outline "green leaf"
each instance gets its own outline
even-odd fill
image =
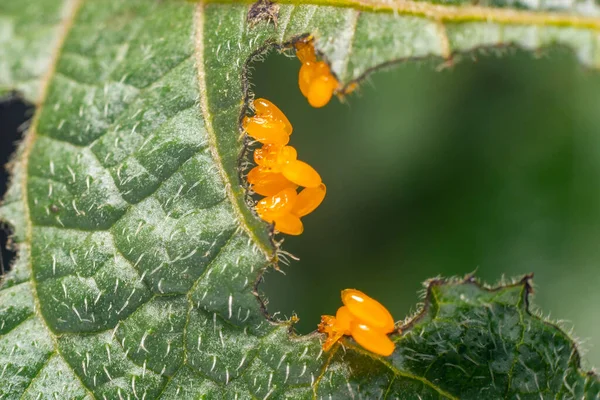
[[[551,14],[540,8],[527,10],[529,3],[466,6],[424,3],[328,2],[278,6],[277,26],[268,18],[248,18],[249,4],[197,4],[175,0],[5,1],[0,6],[0,42],[1,92],[17,89],[40,106],[12,166],[12,184],[0,210],[0,216],[14,228],[19,257],[0,288],[0,398],[269,398],[455,398],[598,397],[600,388],[596,375],[583,373],[575,344],[562,330],[528,312],[529,279],[488,290],[469,278],[462,281],[430,280],[423,311],[392,336],[398,347],[388,359],[364,351],[349,338],[323,354],[320,335],[295,336],[290,321],[272,321],[257,294],[255,284],[278,257],[268,229],[249,208],[239,166],[244,141],[239,125],[249,94],[246,65],[269,49],[310,34],[344,85],[383,65],[408,58],[443,57],[481,47],[513,43],[532,49],[556,43],[572,46],[585,64],[596,65],[599,20],[582,13],[596,14],[597,6],[585,3]]]
[[[12,90],[17,90],[28,100],[32,102],[39,98],[42,78],[47,72],[52,61],[53,51],[57,47],[60,36],[65,34],[61,29],[61,21],[66,17],[73,2],[69,0],[37,0],[34,6],[30,2],[6,1],[0,6],[0,97]]]

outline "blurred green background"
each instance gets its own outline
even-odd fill
[[[404,63],[373,75],[343,104],[336,99],[323,109],[312,109],[297,89],[297,75],[300,65],[297,59],[271,52],[264,63],[255,63],[251,78],[256,96],[269,98],[285,112],[295,128],[290,143],[298,149],[299,157],[317,168],[329,190],[322,207],[304,219],[306,232],[299,237],[285,237],[283,248],[302,259],[282,269],[286,275],[270,271],[260,289],[269,299],[268,311],[289,317],[296,311],[300,319],[297,329],[304,334],[315,329],[321,314],[332,314],[340,305],[340,289],[357,287],[386,304],[398,321],[416,309],[423,281],[430,277],[462,275],[473,271],[488,284],[530,272],[535,273],[535,305],[552,318],[566,321],[584,343],[586,366],[600,366],[600,127],[600,74],[584,70],[569,52],[557,48],[537,57],[512,50],[502,58],[481,54],[461,61],[455,66],[436,73],[437,62]]]

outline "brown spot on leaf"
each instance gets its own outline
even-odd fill
[[[279,5],[269,0],[259,0],[251,6],[248,12],[247,17],[248,25],[253,26],[261,21],[272,22],[276,29],[277,25],[279,10]]]

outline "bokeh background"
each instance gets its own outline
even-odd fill
[[[404,63],[372,75],[344,104],[335,99],[324,109],[312,109],[297,89],[298,60],[273,52],[262,62],[253,64],[252,81],[256,96],[268,98],[281,107],[295,127],[291,142],[301,158],[318,169],[329,189],[326,199],[316,212],[304,218],[306,232],[299,237],[286,237],[282,248],[300,258],[279,272],[269,272],[260,288],[269,300],[268,310],[283,318],[296,313],[300,318],[297,328],[303,334],[315,329],[321,314],[332,314],[340,305],[339,290],[355,286],[386,304],[398,321],[416,310],[423,281],[434,276],[460,276],[472,272],[488,283],[535,272],[535,305],[552,318],[559,319],[583,341],[585,366],[600,366],[600,74],[583,69],[568,51],[556,49],[534,56],[510,50],[502,59],[493,54],[478,54],[440,71],[438,61]],[[19,125],[27,118],[27,107],[15,99],[0,103],[0,161],[6,162]],[[5,184],[5,176],[0,175],[0,192]],[[6,261],[11,253],[2,252]]]
[[[332,314],[341,305],[339,294],[343,288],[359,288],[387,305],[398,321],[416,309],[423,281],[434,276],[460,276],[472,272],[489,284],[531,272],[535,274],[536,295],[533,303],[553,319],[565,320],[566,328],[574,327],[586,350],[587,366],[600,365],[600,74],[584,70],[567,50],[555,49],[536,56],[511,50],[503,59],[493,54],[479,54],[438,72],[439,62],[404,63],[372,75],[344,104],[335,99],[324,109],[312,109],[297,89],[298,60],[272,52],[263,63],[255,63],[252,79],[256,96],[270,99],[284,111],[295,128],[290,143],[297,148],[300,158],[315,166],[328,186],[328,194],[320,209],[305,218],[305,233],[299,237],[286,237],[283,248],[301,259],[282,269],[286,273],[269,272],[261,288],[269,300],[268,310],[289,317],[295,312],[300,319],[297,329],[304,334],[315,329],[321,314]]]

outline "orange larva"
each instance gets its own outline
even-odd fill
[[[244,117],[242,125],[247,134],[256,140],[262,143],[276,144],[279,145],[286,145],[289,141],[289,134],[287,133],[285,124],[280,121],[258,116],[254,116],[252,117]]]
[[[336,320],[336,324],[337,328],[345,334],[348,335],[350,334],[350,327],[353,319],[352,315],[346,306],[342,306],[337,310],[335,318]]]
[[[339,308],[335,316],[322,316],[318,331],[328,335],[323,345],[324,351],[328,351],[343,335],[351,335],[357,343],[371,352],[384,356],[392,355],[395,346],[387,334],[394,330],[394,324],[391,315],[387,309],[374,299],[355,289],[347,289],[342,292],[342,299],[345,305]]]
[[[317,187],[322,183],[321,178],[317,171],[308,164],[299,160],[295,160],[288,163],[282,167],[281,172],[288,180],[300,186],[311,188]]]
[[[288,213],[274,218],[275,228],[279,232],[291,235],[298,235],[302,234],[303,230],[303,225],[299,217],[291,213]]]
[[[289,135],[291,135],[293,129],[291,124],[283,112],[276,106],[268,100],[263,98],[259,98],[254,100],[253,104],[255,109],[256,115],[269,118],[277,121],[282,123],[284,127],[284,131]]]
[[[364,348],[374,353],[384,356],[388,356],[393,353],[395,346],[386,334],[366,324],[355,321],[352,321],[350,328],[350,332],[354,340]]]
[[[315,72],[314,62],[307,62],[302,65],[299,72],[299,87],[301,92],[303,96],[307,97],[309,92],[310,84],[314,78]]]
[[[338,84],[334,77],[330,74],[328,75],[321,75],[316,77],[312,82],[309,87],[307,96],[306,96],[310,105],[316,108],[324,107],[331,99],[336,88]]]
[[[296,189],[298,185],[290,181],[280,173],[274,173],[262,167],[258,166],[250,171],[247,176],[247,180],[252,186],[252,190],[258,194],[265,196],[272,196],[287,188]]]
[[[344,304],[355,318],[374,328],[378,329],[385,333],[393,332],[394,328],[394,321],[390,313],[382,304],[368,296],[362,292],[355,289],[346,289],[342,291],[341,297]]]
[[[262,219],[269,222],[273,222],[276,218],[284,216],[290,213],[295,203],[297,195],[296,190],[291,188],[286,188],[274,195],[266,197],[259,201],[256,205],[256,211]]]
[[[280,172],[282,167],[297,158],[297,152],[292,146],[281,146],[274,144],[267,144],[260,148],[257,148],[254,152],[254,161],[260,166],[273,172]]]
[[[326,194],[326,186],[322,182],[319,186],[312,188],[305,188],[299,193],[294,207],[292,213],[300,217],[307,215],[314,211],[321,203],[323,201]]]

